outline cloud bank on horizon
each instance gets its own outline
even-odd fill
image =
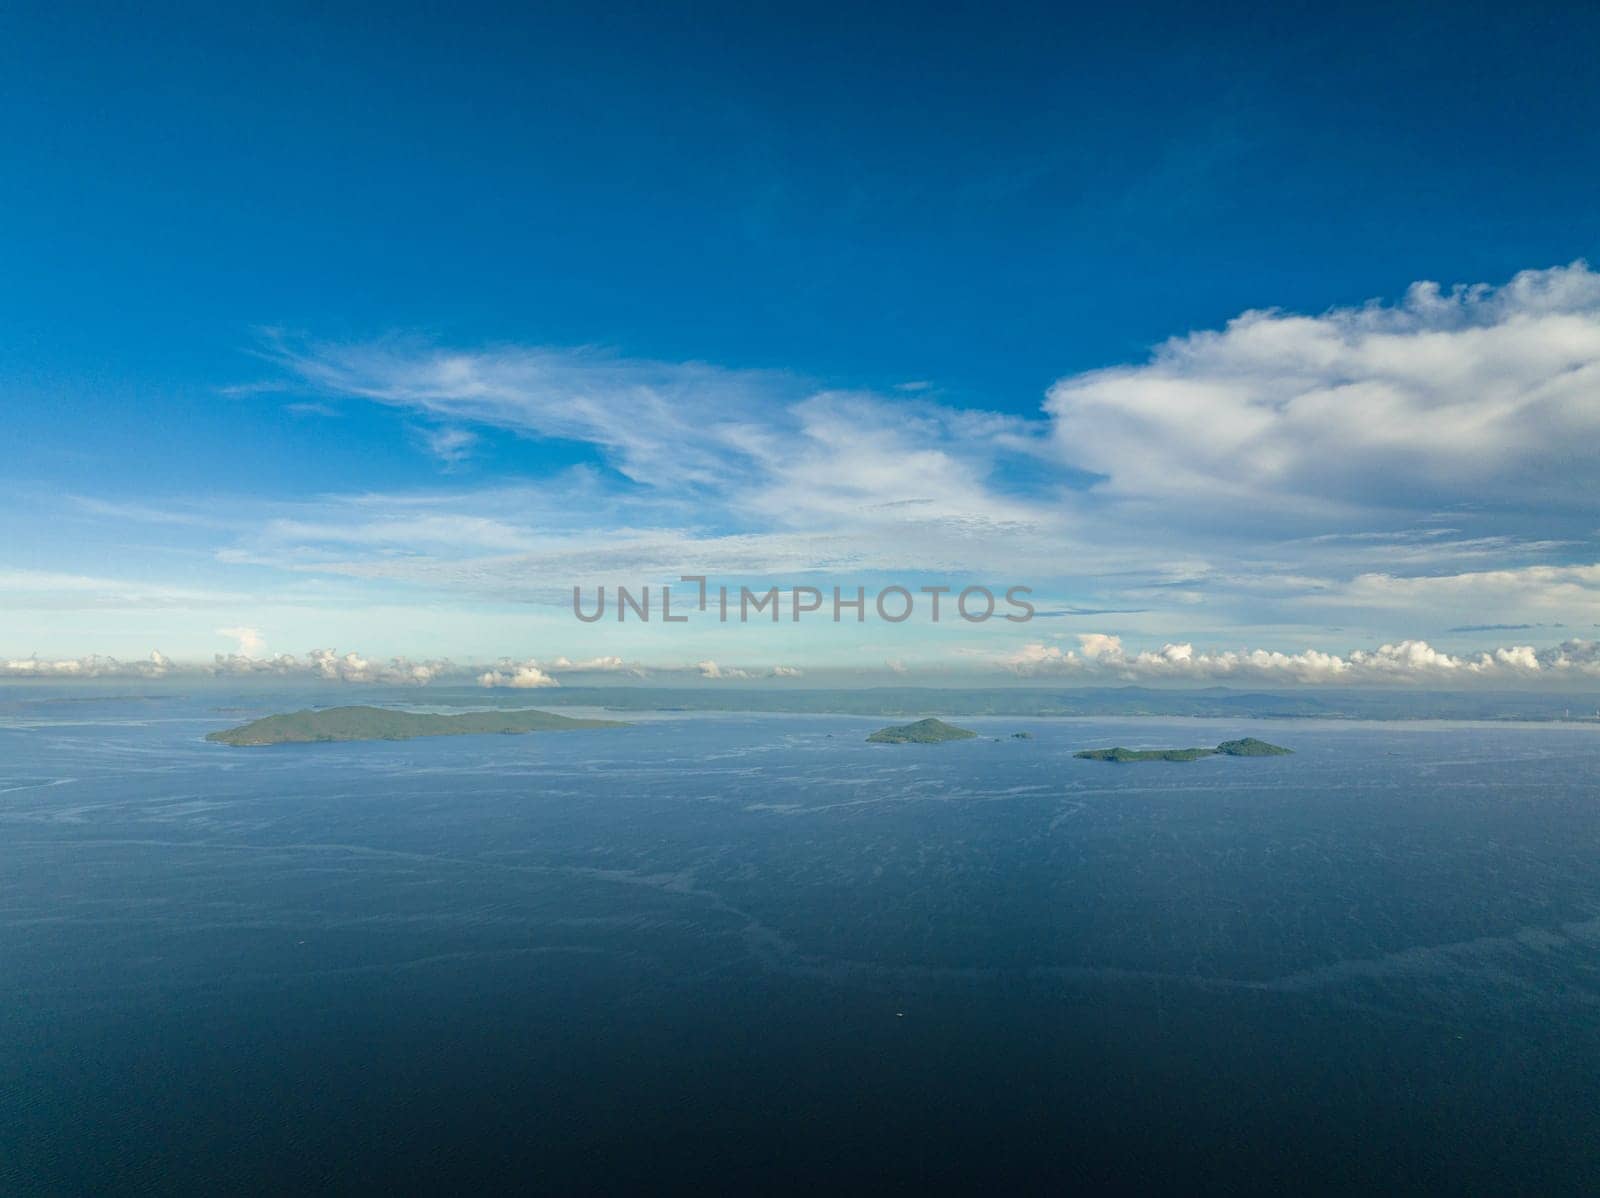
[[[1501,286],[1414,284],[1399,302],[1300,314],[1264,309],[1162,343],[1145,360],[1056,379],[1032,416],[959,406],[926,381],[878,392],[817,385],[797,374],[634,359],[598,350],[506,345],[467,351],[400,339],[334,344],[269,336],[264,351],[280,374],[230,402],[293,404],[337,439],[342,411],[376,409],[405,424],[428,467],[413,487],[377,493],[342,490],[334,452],[320,492],[297,500],[261,495],[72,496],[39,517],[62,527],[94,526],[152,547],[137,578],[76,574],[67,544],[48,568],[0,571],[8,613],[5,677],[148,676],[186,669],[412,683],[467,679],[487,687],[538,688],[587,670],[681,671],[710,680],[785,677],[802,668],[871,668],[887,677],[943,668],[1035,677],[1315,683],[1588,681],[1600,676],[1592,634],[1600,624],[1600,273],[1578,263],[1519,274]],[[832,624],[754,628],[579,625],[566,608],[573,586],[663,585],[686,573],[761,586],[828,581],[878,587],[943,578],[1031,586],[1042,615],[1026,626]],[[537,472],[478,472],[478,456],[499,439],[568,449]],[[382,654],[280,654],[280,644],[375,642]],[[1462,638],[1512,628],[1524,643],[1482,646]],[[126,632],[115,647],[96,639],[111,614]],[[128,650],[134,637],[189,665]]]
[[[1544,683],[1600,685],[1600,641],[1575,639],[1544,649],[1518,645],[1463,655],[1447,654],[1421,641],[1406,641],[1340,655],[1313,650],[1290,653],[1264,650],[1197,652],[1191,644],[1167,643],[1157,650],[1129,651],[1115,635],[1078,633],[1078,649],[1032,641],[1014,651],[973,658],[967,680],[982,676],[984,666],[999,667],[1020,678],[1071,683],[1111,682],[1288,685],[1409,683],[1451,687],[1481,683],[1514,686]],[[218,654],[208,663],[178,663],[155,650],[144,659],[126,660],[97,655],[57,660],[35,658],[0,661],[0,679],[72,679],[257,678],[409,686],[476,684],[480,688],[519,690],[559,687],[566,681],[591,682],[594,674],[616,674],[639,680],[736,682],[805,678],[806,670],[786,665],[750,668],[704,660],[689,666],[650,667],[613,658],[587,662],[500,659],[490,670],[445,659],[369,659],[358,653],[325,649],[266,657]],[[903,678],[907,667],[893,660],[882,663],[885,670]]]

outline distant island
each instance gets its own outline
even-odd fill
[[[1288,755],[1294,751],[1254,738],[1224,741],[1214,748],[1196,748],[1153,750],[1131,750],[1121,747],[1085,750],[1075,753],[1076,758],[1124,763],[1130,762],[1161,761],[1187,762],[1214,755],[1250,757]]]
[[[244,747],[294,743],[339,742],[377,740],[403,740],[421,737],[477,734],[517,734],[529,732],[621,727],[628,726],[620,721],[572,718],[532,709],[482,711],[451,715],[426,714],[367,706],[348,706],[273,715],[234,728],[207,734],[206,741]]]
[[[977,737],[975,732],[950,725],[936,718],[928,718],[908,724],[883,728],[873,733],[866,738],[869,743],[886,743],[899,744],[906,743],[929,744]]]

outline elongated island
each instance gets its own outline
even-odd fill
[[[245,748],[280,744],[380,740],[403,740],[421,737],[482,734],[501,734],[625,727],[625,722],[566,717],[532,709],[479,711],[446,715],[413,712],[367,706],[348,706],[272,715],[235,728],[208,733],[205,740]]]
[[[1131,750],[1121,747],[1085,750],[1074,753],[1075,758],[1122,763],[1152,761],[1186,762],[1217,755],[1243,757],[1275,756],[1292,754],[1292,750],[1254,738],[1244,738],[1238,740],[1226,741],[1213,748],[1196,748],[1149,750]]]

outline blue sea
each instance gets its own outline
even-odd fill
[[[658,713],[619,730],[242,749],[204,743],[204,733],[300,703],[206,693],[98,697],[15,688],[0,693],[0,1193],[21,1195],[498,1192],[1042,1191],[1600,1193],[1600,729],[1591,726],[1279,721],[960,719],[983,738],[934,746],[864,744],[883,718]],[[1079,748],[1208,745],[1248,734],[1292,747],[1293,757],[1120,765],[1072,759]]]

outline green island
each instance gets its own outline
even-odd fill
[[[906,743],[929,744],[973,738],[978,734],[972,731],[953,726],[935,718],[928,718],[908,724],[879,729],[866,738],[869,743],[902,744]]]
[[[206,741],[250,748],[277,744],[411,739],[419,737],[482,734],[519,734],[528,732],[623,727],[627,724],[617,721],[565,717],[534,709],[480,711],[451,715],[428,714],[365,706],[348,706],[273,715],[230,729],[207,734]]]
[[[1223,742],[1214,748],[1198,748],[1151,750],[1131,750],[1121,747],[1085,750],[1075,753],[1076,758],[1124,763],[1130,762],[1159,761],[1187,762],[1214,755],[1249,757],[1289,755],[1294,751],[1254,738],[1246,738]]]

